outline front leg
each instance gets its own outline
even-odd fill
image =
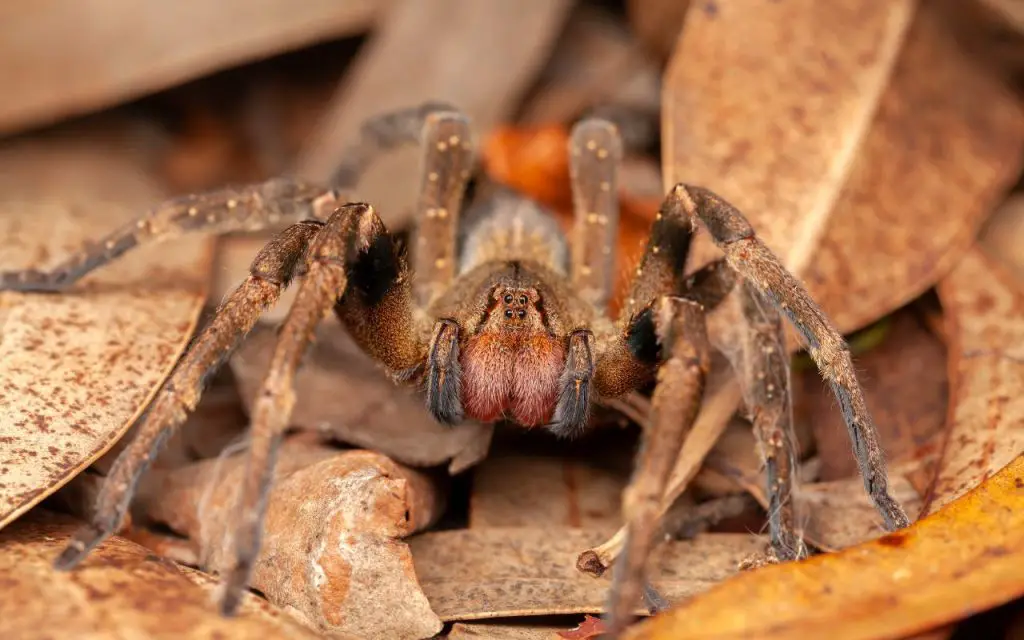
[[[660,299],[654,310],[654,324],[663,355],[651,404],[650,430],[645,433],[633,477],[623,496],[623,513],[627,524],[625,544],[614,566],[613,583],[608,609],[608,634],[614,638],[631,621],[633,608],[638,605],[645,586],[644,574],[648,559],[656,540],[667,482],[685,438],[697,416],[710,363],[710,352],[703,310],[699,304],[683,298],[667,297]]]
[[[740,212],[720,197],[703,188],[679,184],[670,192],[659,215],[703,224],[711,234],[715,242],[725,253],[729,265],[750,282],[788,318],[804,338],[809,353],[836,396],[848,429],[865,487],[882,518],[887,529],[892,530],[908,526],[909,518],[889,490],[885,459],[876,430],[865,402],[846,342],[796,278],[786,270],[777,257],[757,238],[753,229]]]

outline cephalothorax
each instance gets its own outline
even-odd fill
[[[629,535],[616,567],[609,609],[611,632],[620,629],[641,597],[644,566],[656,536],[662,495],[681,444],[698,410],[710,359],[704,313],[736,289],[747,319],[748,366],[737,367],[764,454],[771,505],[769,522],[772,547],[782,560],[800,556],[804,548],[793,528],[789,496],[794,455],[787,429],[790,400],[779,310],[794,324],[839,401],[867,489],[889,530],[907,525],[907,516],[888,491],[884,459],[844,341],[804,290],[757,237],[741,213],[707,189],[681,184],[672,189],[657,215],[627,300],[617,318],[608,316],[618,215],[616,173],[622,151],[618,131],[608,122],[590,118],[575,125],[570,144],[575,213],[575,228],[567,240],[553,219],[531,202],[500,187],[485,188],[464,215],[460,212],[474,157],[467,118],[441,105],[426,105],[369,120],[328,189],[284,179],[172,200],[49,272],[27,271],[0,274],[0,289],[58,290],[136,246],[191,231],[251,230],[293,221],[255,256],[248,278],[224,302],[190,346],[138,425],[138,434],[116,461],[100,494],[94,519],[79,531],[56,563],[68,570],[121,525],[138,481],[160,446],[198,404],[204,378],[230,354],[292,279],[300,279],[298,295],[280,330],[276,350],[253,411],[247,476],[237,504],[234,565],[227,568],[223,611],[234,612],[258,552],[263,512],[275,454],[294,402],[293,377],[318,323],[331,308],[362,349],[382,364],[397,381],[423,387],[428,410],[441,422],[510,420],[567,436],[585,430],[594,400],[615,397],[655,381],[650,424],[623,507]],[[370,205],[347,203],[338,189],[350,187],[377,150],[419,140],[425,154],[415,232],[408,253],[396,243]],[[691,274],[683,273],[691,238],[699,225],[707,229],[726,257]]]

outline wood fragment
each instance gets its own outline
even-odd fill
[[[286,442],[280,452],[264,524],[262,550],[254,568],[250,585],[321,633],[343,632],[358,636],[420,639],[437,633],[441,627],[417,583],[408,546],[400,539],[431,524],[439,514],[442,499],[427,477],[368,451],[343,451]],[[233,456],[218,460],[206,460],[168,473],[164,478],[160,498],[144,506],[149,517],[190,538],[204,564],[215,568],[226,566],[227,536],[231,534],[235,501],[244,468],[245,456]]]
[[[210,267],[210,242],[192,238],[131,254],[86,279],[67,293],[55,295],[0,293],[0,433],[0,526],[7,524],[76,475],[110,448],[134,422],[184,349],[198,319],[206,293],[206,280]],[[48,266],[104,232],[134,218],[165,196],[137,166],[145,162],[128,122],[93,123],[10,142],[0,150],[0,229],[0,271]]]

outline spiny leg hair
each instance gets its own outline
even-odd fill
[[[797,279],[787,271],[776,256],[757,238],[753,229],[741,213],[720,197],[704,188],[679,184],[668,195],[658,216],[687,219],[696,227],[698,220],[709,231],[714,241],[725,253],[728,264],[781,310],[804,338],[810,355],[837,398],[852,441],[853,449],[866,489],[882,518],[887,529],[893,530],[907,526],[909,522],[906,513],[889,491],[885,458],[858,381],[847,344]]]
[[[0,290],[53,292],[65,289],[90,273],[137,247],[169,240],[188,233],[223,233],[237,231],[254,231],[307,219],[325,219],[344,198],[339,192],[353,189],[364,171],[378,155],[401,145],[418,143],[426,119],[437,112],[450,111],[451,107],[438,103],[428,103],[415,108],[399,110],[372,118],[363,125],[360,138],[341,152],[343,163],[336,173],[329,189],[321,185],[309,184],[289,178],[275,178],[262,183],[227,188],[174,198],[158,205],[139,218],[111,232],[97,242],[88,244],[49,270],[30,269],[0,273]]]

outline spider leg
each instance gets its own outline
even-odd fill
[[[423,132],[424,157],[418,207],[418,223],[416,231],[416,242],[413,252],[413,270],[416,275],[415,294],[419,304],[424,308],[438,295],[444,292],[455,276],[456,264],[456,235],[463,196],[473,161],[473,148],[468,119],[458,112],[431,113],[426,119]]]
[[[137,219],[113,231],[95,243],[90,243],[48,271],[30,269],[0,273],[0,290],[51,292],[65,289],[90,273],[137,247],[172,239],[187,233],[201,232],[218,234],[236,231],[255,231],[279,224],[308,219],[325,219],[336,207],[340,198],[336,190],[348,190],[355,186],[363,172],[379,154],[400,145],[418,142],[424,120],[437,111],[450,111],[451,107],[435,103],[428,103],[418,107],[385,114],[370,119],[362,126],[360,138],[341,154],[344,160],[331,183],[335,190],[286,178],[277,178],[261,183],[226,188],[167,200]]]
[[[569,143],[570,170],[575,214],[571,248],[571,279],[574,287],[581,297],[603,312],[611,296],[615,273],[613,249],[616,243],[619,216],[617,186],[617,170],[623,154],[621,138],[616,127],[609,122],[595,118],[581,121],[574,126]]]
[[[702,397],[705,379],[710,366],[710,353],[703,309],[697,302],[677,297],[662,297],[654,307],[654,322],[663,353],[663,361],[657,373],[657,383],[653,392],[649,431],[645,433],[633,477],[623,496],[623,511],[627,526],[626,541],[614,567],[612,588],[608,608],[608,634],[613,637],[631,621],[633,608],[639,603],[645,587],[645,568],[660,529],[661,507],[668,479],[686,435],[697,415]]]
[[[213,318],[194,340],[156,396],[139,424],[137,435],[118,457],[101,489],[92,521],[77,531],[54,564],[58,570],[72,569],[96,546],[120,527],[140,478],[165,442],[198,404],[205,378],[220,366],[255,324],[263,310],[275,303],[290,281],[310,242],[323,224],[314,220],[296,224],[283,231],[264,247],[253,261],[248,278],[221,304]]]
[[[744,359],[739,368],[751,413],[754,430],[765,466],[767,481],[769,537],[773,551],[779,560],[792,560],[807,556],[807,549],[794,527],[792,494],[793,490],[793,476],[798,457],[793,429],[789,359],[780,313],[748,281],[742,284],[742,309],[747,322],[748,331],[743,349]]]
[[[295,401],[294,376],[320,322],[349,285],[348,266],[356,262],[373,244],[377,236],[385,232],[383,225],[369,205],[353,204],[341,208],[331,216],[312,242],[306,255],[305,267],[297,297],[280,329],[274,353],[253,408],[244,483],[236,507],[235,518],[236,532],[233,540],[232,565],[226,568],[221,608],[226,615],[234,613],[249,579],[260,548],[262,527],[278,449],[289,421]]]
[[[717,195],[703,188],[679,184],[669,193],[659,215],[690,221],[694,225],[699,220],[710,232],[714,241],[725,253],[729,265],[754,285],[787,316],[806,341],[809,353],[837,398],[852,441],[854,451],[866,489],[889,530],[908,526],[909,520],[904,510],[890,493],[884,455],[857,379],[847,344],[796,278],[787,271],[775,255],[756,237],[755,232],[740,212]]]
[[[459,359],[459,326],[454,319],[443,319],[436,323],[433,331],[428,353],[427,396],[427,405],[430,412],[439,423],[454,425],[462,420],[464,412],[461,400],[461,365]]]

